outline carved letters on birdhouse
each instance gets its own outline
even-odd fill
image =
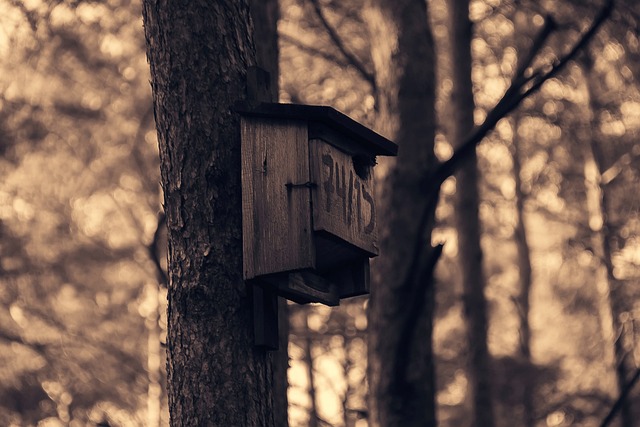
[[[312,139],[310,143],[311,168],[313,180],[318,184],[313,194],[313,229],[318,231],[322,230],[332,234],[356,246],[371,255],[378,255],[377,244],[376,209],[373,194],[373,173],[360,174],[355,172],[353,157],[320,139]]]

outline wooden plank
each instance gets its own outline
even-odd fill
[[[289,293],[299,295],[302,297],[308,298],[309,302],[318,302],[330,306],[338,306],[340,300],[336,285],[315,273],[311,271],[301,271],[290,273],[287,287],[286,289]]]
[[[359,259],[342,268],[328,273],[327,279],[334,283],[338,283],[340,298],[345,298],[369,294],[370,292],[370,271],[369,260],[366,256]]]
[[[321,276],[314,270],[309,269],[284,273],[268,275],[255,279],[262,286],[266,289],[273,289],[279,296],[300,304],[304,304],[313,302],[333,306],[339,305],[340,298],[339,293],[338,286],[334,283]]]
[[[338,133],[351,139],[358,145],[364,148],[368,154],[375,155],[396,156],[398,151],[398,145],[331,107],[326,106],[270,103],[261,103],[257,105],[250,103],[240,103],[235,106],[234,110],[246,116],[280,119],[303,120],[313,125],[318,125],[334,129]]]
[[[244,278],[249,279],[266,274],[315,267],[315,258],[311,222],[309,160],[307,129],[306,123],[302,121],[268,119],[252,117],[241,117],[242,148],[242,187]]]
[[[279,346],[278,311],[278,299],[277,295],[273,290],[265,289],[255,284],[249,284],[251,287],[253,302],[254,345],[265,348],[269,350],[278,350]]]
[[[316,269],[321,272],[330,272],[342,267],[344,265],[352,262],[368,255],[361,249],[325,231],[316,231],[314,237],[316,252]]]
[[[310,140],[311,174],[313,181],[317,184],[313,192],[313,224],[314,230],[322,230],[338,237],[364,251],[370,256],[378,255],[376,216],[376,208],[374,199],[373,174],[370,169],[364,173],[360,170],[356,172],[352,156],[333,146],[319,139]]]

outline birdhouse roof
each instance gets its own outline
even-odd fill
[[[393,142],[331,107],[327,106],[293,104],[275,103],[261,103],[256,105],[244,104],[234,109],[243,116],[298,120],[304,120],[310,122],[316,122],[331,128],[336,131],[347,136],[363,146],[367,151],[374,155],[397,156],[398,146]]]

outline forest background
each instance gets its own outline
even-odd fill
[[[167,421],[164,363],[166,293],[165,256],[158,155],[139,2],[126,0],[57,2],[3,0],[0,4],[0,140],[2,181],[0,187],[0,425],[166,425]],[[486,341],[491,358],[491,385],[496,425],[599,426],[638,369],[638,286],[640,258],[638,181],[640,149],[636,141],[640,123],[638,12],[632,3],[621,2],[584,52],[487,136],[478,149],[480,215],[488,322]],[[372,128],[379,126],[374,52],[363,1],[280,1],[280,102],[331,105]],[[368,414],[366,377],[367,297],[345,301],[339,308],[290,305],[289,425],[366,426]],[[601,2],[510,2],[471,1],[474,121],[480,124],[508,87],[520,55],[552,15],[557,27],[536,59],[544,67],[569,49],[592,20]],[[476,415],[469,391],[474,368],[465,314],[455,210],[456,179],[443,183],[433,243],[445,242],[437,273],[434,338],[438,384],[438,418],[441,426],[469,426]],[[445,1],[429,1],[430,21],[438,54],[435,153],[441,160],[450,157],[457,112],[451,100],[456,61],[452,60],[451,9]],[[626,426],[638,419],[640,393],[637,387],[630,393]]]

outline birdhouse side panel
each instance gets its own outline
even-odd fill
[[[241,121],[242,147],[242,188],[244,279],[250,279],[262,275],[305,268],[312,268],[316,265],[311,224],[311,205],[308,140],[306,122],[290,120],[277,120],[270,118],[243,117]]]
[[[373,256],[378,254],[377,240],[376,207],[374,198],[373,173],[371,169],[357,171],[352,156],[320,139],[311,139],[310,144],[311,173],[316,186],[313,193],[313,224],[314,230],[327,232],[351,244]]]

